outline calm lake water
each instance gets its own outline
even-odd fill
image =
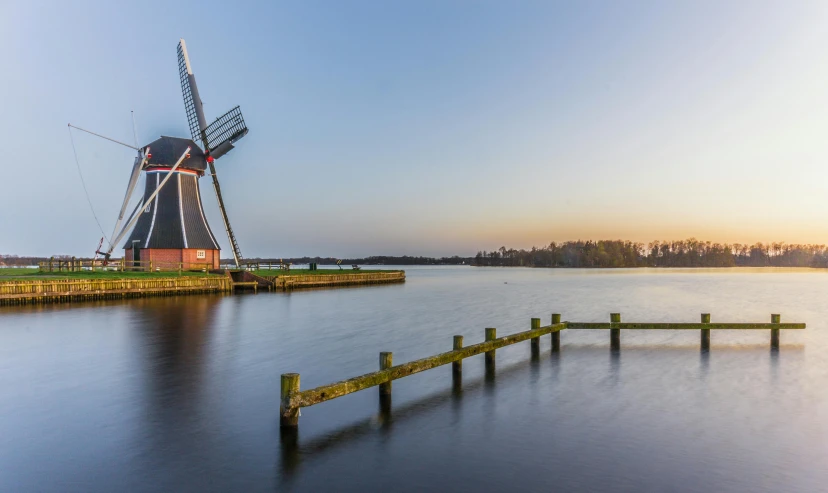
[[[0,491],[110,492],[115,491],[605,491],[828,491],[828,271],[791,269],[651,270],[553,270],[509,268],[413,267],[403,285],[230,296],[198,296],[0,309]],[[608,331],[564,331],[561,354],[551,354],[549,335],[542,338],[540,355],[533,359],[528,341],[498,351],[496,372],[486,374],[482,356],[465,360],[462,386],[453,386],[450,365],[393,382],[392,408],[381,409],[375,388],[302,410],[298,437],[280,436],[278,421],[280,373],[299,372],[303,389],[376,370],[379,351],[393,351],[396,364],[451,349],[453,334],[463,334],[467,345],[483,340],[484,327],[497,327],[499,336],[528,329],[531,316],[548,323],[551,312],[562,312],[564,320],[605,322],[615,310],[627,321],[698,321],[700,312],[711,312],[713,322],[770,322],[770,313],[781,313],[783,322],[807,322],[806,331],[783,331],[780,352],[770,352],[768,331],[712,332],[712,352],[701,354],[698,331],[622,332],[622,352],[610,354]]]

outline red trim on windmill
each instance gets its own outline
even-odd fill
[[[146,170],[147,173],[160,172],[167,172],[172,171],[172,167],[160,166],[154,166]],[[180,167],[174,172],[178,173],[198,175],[204,173],[196,170],[183,169]]]

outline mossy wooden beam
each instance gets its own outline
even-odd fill
[[[565,322],[567,325],[567,329],[584,329],[605,330],[609,329],[630,330],[699,330],[703,329],[722,330],[769,330],[773,329],[786,330],[797,330],[806,328],[806,323],[781,323],[777,324],[767,323],[711,323],[707,324],[695,323],[595,323],[573,322]]]
[[[380,371],[393,367],[393,356],[392,352],[381,352],[379,358],[379,365]],[[392,390],[392,385],[390,381],[388,381],[379,385],[379,391],[380,395],[390,395]]]
[[[539,350],[540,344],[540,336],[531,338],[531,348],[534,354]],[[530,330],[535,330],[541,327],[541,318],[532,318],[530,322]]]
[[[463,339],[464,339],[462,335],[455,335],[453,339],[453,351],[459,350],[463,348]],[[452,362],[453,372],[454,374],[458,374],[462,373],[462,360]]]
[[[710,351],[710,329],[706,328],[702,328],[700,332],[701,332],[701,351]],[[709,313],[702,313],[701,316],[701,323],[706,326],[710,324],[711,317]]]
[[[556,331],[551,333],[551,341],[552,351],[556,352],[560,350],[560,331]],[[551,321],[552,325],[555,325],[561,323],[561,314],[553,313],[551,316]]]
[[[779,330],[783,328],[782,326],[788,324],[781,324],[781,314],[772,314],[771,317],[771,350],[778,350],[779,348],[780,334]]]
[[[620,350],[620,333],[621,313],[611,313],[610,316],[610,329],[611,350]]]
[[[490,341],[484,342],[402,364],[335,383],[299,392],[292,392],[282,397],[282,413],[288,413],[296,409],[313,405],[414,374],[513,344],[554,332],[566,329],[566,323],[560,323],[501,337]]]
[[[283,401],[290,395],[299,391],[300,387],[300,375],[295,373],[281,374],[281,397]],[[283,404],[280,408],[280,427],[289,428],[298,426],[299,410],[298,408],[286,408]]]

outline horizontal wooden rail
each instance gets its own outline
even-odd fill
[[[567,329],[597,329],[606,330],[610,329],[633,330],[698,330],[702,329],[729,330],[766,330],[775,329],[792,330],[805,329],[807,324],[801,323],[781,323],[777,324],[771,323],[610,323],[567,322]]]
[[[779,350],[779,330],[797,330],[807,328],[804,323],[782,323],[778,314],[771,315],[771,323],[710,323],[710,314],[701,314],[701,323],[621,323],[621,314],[612,312],[609,323],[561,322],[560,314],[553,314],[551,325],[540,327],[540,319],[531,318],[530,330],[497,338],[495,328],[485,328],[485,342],[463,347],[463,336],[454,336],[452,351],[398,365],[392,366],[392,352],[380,352],[380,370],[338,382],[302,391],[300,387],[300,375],[295,373],[281,374],[280,424],[281,428],[292,428],[298,426],[299,409],[324,402],[372,387],[379,386],[381,398],[391,395],[391,381],[451,363],[455,379],[462,376],[462,359],[485,353],[487,369],[494,368],[495,350],[510,345],[530,339],[533,355],[538,353],[540,336],[551,333],[553,353],[560,350],[560,332],[566,329],[602,329],[611,331],[610,346],[613,351],[620,351],[620,330],[699,330],[701,334],[701,350],[705,352],[710,350],[710,330],[769,330],[771,334],[771,350]]]
[[[566,323],[561,323],[510,335],[458,349],[391,367],[387,369],[370,373],[335,383],[299,392],[289,394],[283,402],[285,408],[307,407],[339,397],[437,367],[540,336],[565,329]]]

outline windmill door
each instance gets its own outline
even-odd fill
[[[133,266],[137,266],[140,261],[140,248],[138,248],[138,241],[133,241],[132,248],[132,254]]]

